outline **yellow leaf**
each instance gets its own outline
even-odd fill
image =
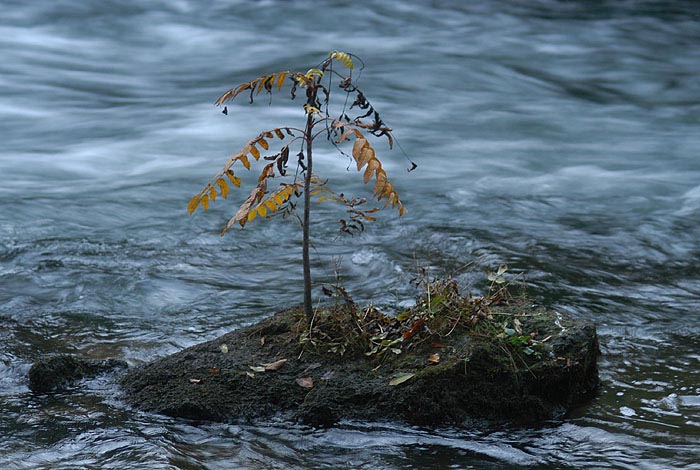
[[[256,210],[260,216],[261,217],[265,217],[267,214],[267,210],[265,205],[260,205],[258,206],[257,206]]]
[[[233,171],[228,170],[226,173],[226,174],[229,179],[236,187],[240,187],[241,185],[241,179],[235,176],[233,172]]]
[[[306,104],[305,103],[304,108],[307,114],[313,114],[311,115],[317,114],[321,114],[321,112],[317,107]]]
[[[275,204],[275,201],[269,199],[264,202],[264,203],[267,208],[271,211],[273,212],[277,210],[277,204]]]
[[[281,90],[282,86],[283,87],[287,72],[280,72],[277,78],[277,84],[278,90]]]
[[[260,153],[258,149],[253,145],[250,150],[251,155],[257,160],[259,160],[260,156]],[[246,165],[247,169],[250,169],[250,165]]]
[[[274,131],[277,137],[282,140],[282,139],[286,138],[285,137],[282,131],[278,128],[277,127]]]
[[[269,148],[268,142],[264,139],[261,138],[257,141],[263,149],[268,150]]]
[[[251,165],[247,157],[247,156],[244,155],[240,157],[240,160],[242,163],[246,168],[246,169],[250,170]],[[252,148],[255,149],[255,147]],[[258,155],[259,157],[259,152]],[[257,149],[256,150],[257,152]]]
[[[284,203],[286,199],[282,194],[278,193],[272,196],[275,201],[278,205],[282,205]]]
[[[259,94],[263,88],[264,84],[266,80],[267,76],[264,76],[257,79],[252,82],[251,82],[254,87],[257,82],[257,88],[255,94]]]
[[[254,208],[250,210],[247,215],[247,222],[251,222],[255,219],[257,215],[256,208]]]
[[[201,203],[205,211],[208,210],[209,202],[209,198],[207,194],[203,195],[201,199]]]
[[[315,76],[322,77],[324,73],[320,70],[316,68],[310,68],[305,75],[306,78],[310,79],[314,77]]]
[[[195,211],[198,206],[200,202],[200,196],[198,195],[194,195],[196,196],[192,197],[188,204],[188,213],[191,214]]]
[[[217,194],[217,192],[215,188],[214,187],[210,187],[209,194],[209,196],[212,202],[216,200]]]
[[[223,198],[227,198],[228,192],[229,192],[229,188],[228,184],[225,179],[221,178],[219,178],[216,183],[219,186],[221,194]]]
[[[340,61],[347,69],[354,70],[354,65],[351,56],[347,53],[339,51],[332,51],[329,55],[330,58]]]

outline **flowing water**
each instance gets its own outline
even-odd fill
[[[437,1],[429,2],[113,0],[0,1],[0,469],[228,469],[293,468],[438,469],[575,468],[700,469],[700,4],[694,1]],[[186,202],[242,144],[262,129],[304,123],[297,106],[283,93],[248,106],[245,98],[229,105],[227,117],[211,104],[227,88],[270,71],[311,68],[332,49],[354,51],[367,63],[359,83],[393,129],[404,152],[376,143],[377,151],[409,211],[401,220],[388,210],[360,238],[337,237],[337,212],[324,203],[314,213],[314,271],[318,280],[333,279],[335,267],[355,299],[383,306],[408,305],[416,294],[411,282],[419,265],[434,275],[453,274],[477,291],[484,286],[484,270],[503,264],[526,276],[529,294],[542,303],[597,324],[602,343],[600,395],[565,418],[536,428],[424,429],[385,423],[344,422],[335,428],[318,430],[276,421],[247,425],[195,423],[134,411],[121,403],[112,375],[97,377],[66,393],[38,397],[29,391],[26,378],[31,362],[51,354],[70,353],[93,358],[116,357],[138,365],[253,322],[301,300],[300,233],[294,221],[258,221],[221,239],[218,234],[244,193],[190,218]],[[369,193],[345,156],[320,146],[316,169],[341,191],[361,195]],[[420,166],[409,174],[410,158]]]

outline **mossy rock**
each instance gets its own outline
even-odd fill
[[[598,384],[597,360],[599,349],[595,326],[545,310],[524,310],[520,307],[511,313],[506,309],[497,311],[471,328],[460,327],[438,337],[422,331],[409,339],[399,354],[389,351],[367,355],[350,347],[343,355],[328,352],[322,340],[311,347],[308,341],[300,344],[300,332],[304,330],[304,317],[299,309],[284,311],[251,326],[228,333],[212,341],[197,345],[128,372],[121,383],[126,401],[143,410],[197,420],[236,421],[264,418],[278,415],[313,425],[330,425],[341,419],[376,421],[396,420],[418,425],[460,424],[477,419],[530,423],[556,418],[592,395]],[[503,327],[516,318],[521,334],[508,335]],[[526,334],[533,339],[526,347],[517,341]],[[401,376],[410,378],[397,385],[395,379]]]
[[[113,359],[100,360],[94,359],[84,359],[66,354],[62,354],[41,359],[32,365],[28,374],[30,389],[35,393],[46,393],[63,391],[75,385],[78,381],[117,369],[126,369],[128,365],[124,361]]]

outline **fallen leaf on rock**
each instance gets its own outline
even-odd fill
[[[322,375],[321,380],[325,381],[329,381],[334,375],[334,371],[327,371]]]
[[[302,377],[296,379],[296,383],[301,387],[310,389],[314,386],[312,377]]]
[[[262,336],[260,339],[260,347],[263,347],[265,344],[266,339],[265,336]]]
[[[415,373],[407,373],[405,374],[401,374],[396,376],[390,380],[389,385],[392,386],[396,386],[401,384],[409,380],[415,376]]]
[[[201,383],[201,379],[194,378],[190,378],[189,381],[192,384],[197,384]]]
[[[209,368],[208,371],[211,374],[219,374],[221,373],[221,369],[219,368]]]
[[[308,372],[316,369],[322,366],[322,364],[320,363],[313,363],[309,365],[304,369],[304,373],[308,373]]]
[[[286,364],[287,360],[288,359],[281,359],[272,363],[264,364],[264,370],[267,371],[275,371],[280,369],[280,368]]]
[[[220,345],[219,348],[221,351],[221,352],[225,354],[228,353],[228,346],[224,343]]]
[[[250,371],[246,371],[246,375],[251,378],[255,378],[255,373],[254,373]]]
[[[438,353],[434,353],[429,356],[428,361],[431,364],[438,364],[440,361],[440,356]]]
[[[432,344],[431,342],[431,347],[436,348],[441,348],[445,346],[445,344],[441,342],[433,342]]]
[[[419,328],[425,321],[426,320],[422,318],[414,322],[414,323],[409,331],[403,333],[403,339],[406,340],[410,338],[417,332]]]
[[[249,366],[249,368],[255,372],[265,372],[266,370],[267,369],[263,366]]]

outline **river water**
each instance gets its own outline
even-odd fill
[[[322,469],[462,469],[569,468],[700,469],[700,27],[698,2],[630,1],[364,1],[157,1],[0,0],[0,468],[7,469]],[[511,273],[524,273],[529,294],[543,304],[597,324],[602,344],[600,395],[565,418],[536,428],[422,429],[388,423],[344,422],[334,428],[317,430],[275,421],[246,425],[195,423],[134,411],[121,402],[112,376],[97,377],[66,393],[40,397],[29,392],[26,375],[32,362],[53,353],[70,353],[93,358],[116,357],[138,365],[253,322],[301,300],[300,233],[293,221],[258,221],[221,239],[218,234],[244,193],[189,217],[186,202],[243,143],[264,128],[303,124],[303,116],[284,93],[248,106],[245,98],[229,105],[227,117],[211,104],[227,88],[270,71],[307,70],[333,49],[353,51],[367,63],[359,83],[394,131],[404,152],[376,143],[377,151],[409,211],[402,219],[387,210],[361,237],[338,237],[334,208],[322,203],[314,212],[314,273],[319,281],[339,276],[356,300],[386,307],[409,304],[416,294],[410,282],[419,266],[438,276],[452,274],[477,293],[484,285],[484,270],[508,263]],[[318,172],[346,194],[369,194],[346,158],[321,145],[316,157]],[[410,157],[419,167],[409,174]]]

